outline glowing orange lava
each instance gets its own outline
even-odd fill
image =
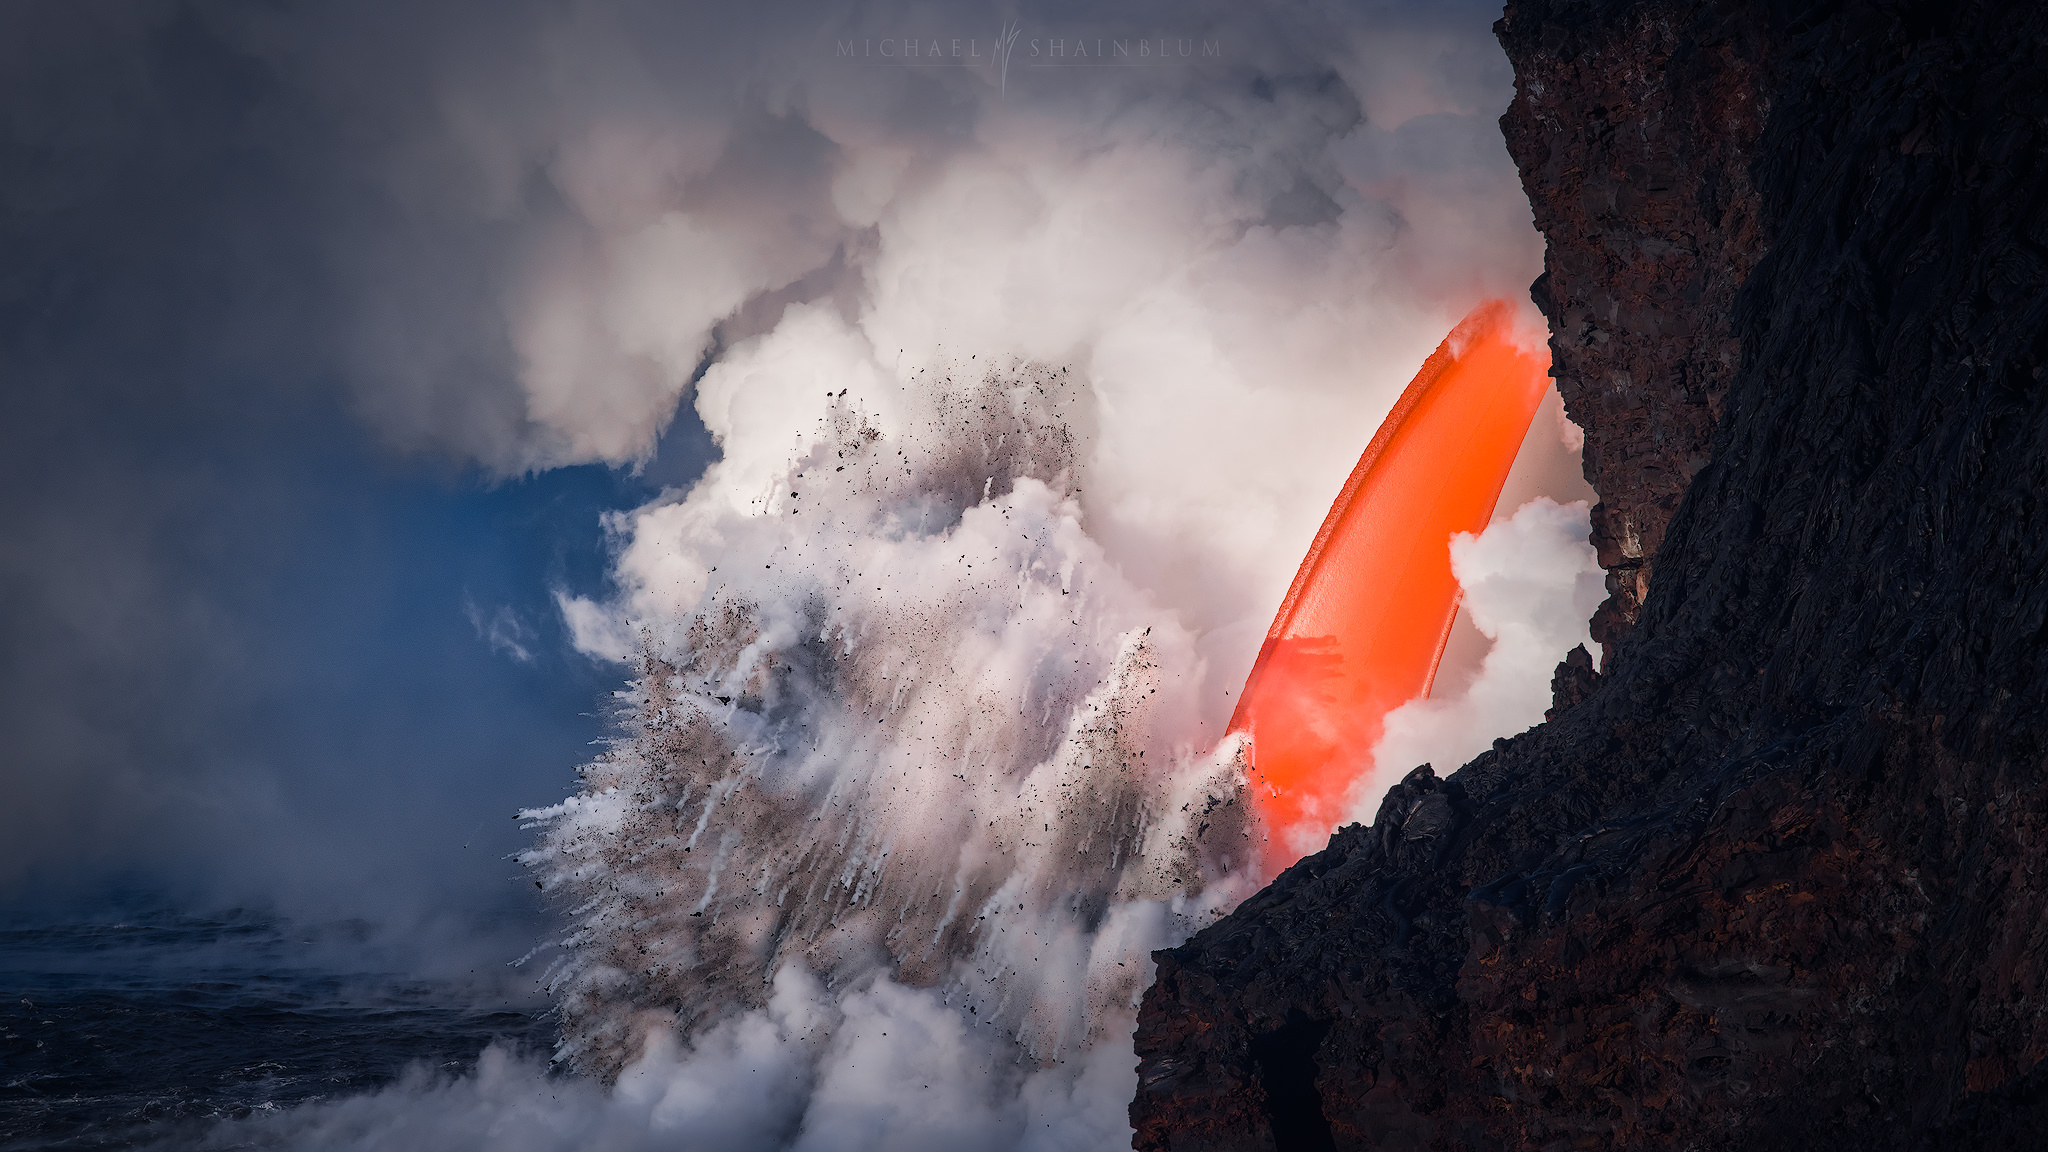
[[[1231,730],[1251,737],[1251,792],[1270,830],[1264,870],[1269,877],[1320,844],[1344,814],[1351,790],[1370,768],[1386,712],[1428,693],[1460,600],[1447,549],[1453,533],[1483,531],[1546,387],[1548,355],[1512,343],[1512,305],[1496,300],[1481,304],[1460,323],[1421,367],[1354,467],[1310,548],[1264,642],[1231,721]]]

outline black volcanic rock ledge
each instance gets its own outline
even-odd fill
[[[1580,700],[1442,781],[1420,769],[1386,799],[1373,826],[1348,828],[1226,919],[1160,959],[1139,1020],[1140,1089],[1132,1107],[1138,1149],[1975,1149],[2048,1145],[2048,397],[2048,10],[2031,5],[1638,3],[1516,2],[1499,26],[1522,91],[1503,124],[1552,249],[1538,295],[1613,537],[1624,511],[1656,572],[1632,628],[1628,603],[1610,606],[1608,674],[1560,673]],[[1717,369],[1733,338],[1740,366]]]

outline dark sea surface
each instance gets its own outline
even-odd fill
[[[499,985],[441,982],[359,969],[364,926],[344,923],[311,930],[257,914],[192,915],[158,912],[90,923],[0,923],[0,1150],[109,1149],[197,1136],[216,1122],[376,1089],[413,1067],[452,1074],[467,1070],[493,1040],[522,1051],[544,1053],[553,1040],[553,1024],[541,1003],[513,1000]]]

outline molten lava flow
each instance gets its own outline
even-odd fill
[[[1512,307],[1505,301],[1489,301],[1469,314],[1426,361],[1373,438],[1339,494],[1294,579],[1245,686],[1230,728],[1250,736],[1252,792],[1271,833],[1264,866],[1269,876],[1317,845],[1343,815],[1350,791],[1368,769],[1386,712],[1428,693],[1461,597],[1447,550],[1453,533],[1483,531],[1546,387],[1547,353],[1526,351],[1511,342]]]

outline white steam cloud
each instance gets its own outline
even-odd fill
[[[803,1152],[948,1152],[982,1148],[1045,1152],[1129,1147],[1126,1107],[1138,1080],[1129,1045],[1099,1045],[1080,1058],[1042,1068],[1020,1067],[1010,1052],[932,994],[883,980],[836,996],[793,967],[777,976],[765,1006],[726,1019],[687,1043],[662,1032],[609,1089],[592,1080],[551,1075],[545,1063],[493,1046],[470,1074],[450,1079],[419,1070],[385,1090],[220,1126],[197,1144],[199,1148],[316,1148],[338,1152],[390,1152],[395,1149],[446,1152],[754,1152],[781,1147]]]
[[[1551,682],[1558,660],[1575,645],[1591,645],[1589,618],[1605,595],[1604,578],[1589,542],[1589,508],[1580,500],[1564,505],[1540,496],[1477,535],[1457,533],[1450,542],[1452,566],[1474,625],[1492,642],[1475,679],[1454,694],[1412,701],[1388,714],[1382,738],[1373,752],[1373,770],[1363,779],[1351,807],[1353,820],[1370,822],[1384,793],[1417,766],[1428,762],[1445,775],[1489,748],[1493,740],[1539,724],[1551,703]]]
[[[1540,267],[1540,245],[1493,121],[1510,94],[1506,65],[1488,33],[1489,11],[1292,8],[1284,18],[1223,5],[1141,4],[1118,16],[1028,12],[1004,82],[992,67],[924,67],[841,56],[841,44],[918,30],[988,55],[998,23],[980,8],[770,6],[727,12],[626,0],[568,7],[508,0],[484,23],[408,6],[308,15],[246,34],[375,145],[362,159],[392,220],[368,232],[352,219],[336,256],[360,286],[350,315],[360,409],[398,442],[465,454],[504,474],[575,463],[644,461],[706,360],[773,325],[788,301],[829,302],[871,336],[886,369],[925,363],[936,348],[1066,365],[1158,401],[1159,443],[1192,442],[1263,461],[1276,446],[1341,476],[1349,440],[1304,435],[1296,417],[1353,421],[1385,407],[1382,392],[1482,295],[1518,298]],[[1051,40],[1128,45],[1151,34],[1217,51],[1156,68],[1052,67]],[[1238,504],[1240,469],[1204,486]],[[1185,456],[1156,451],[1131,460],[1133,471]]]
[[[532,813],[545,835],[526,861],[569,912],[573,928],[545,975],[562,1002],[563,1060],[613,1082],[547,1076],[536,1063],[494,1050],[470,1077],[407,1084],[242,1126],[232,1138],[343,1148],[1107,1148],[1127,1146],[1131,1027],[1154,949],[1175,943],[1247,894],[1257,830],[1237,802],[1242,763],[1221,733],[1277,602],[1348,469],[1427,352],[1481,298],[1522,298],[1541,251],[1493,120],[1512,93],[1485,14],[1248,13],[1161,5],[1113,27],[1100,16],[1058,16],[1064,39],[1173,34],[1221,46],[1216,60],[1166,68],[1033,68],[1028,29],[1003,87],[989,68],[882,67],[838,57],[841,39],[929,24],[951,41],[960,16],[935,7],[722,27],[628,5],[563,9],[457,56],[425,117],[392,144],[388,176],[423,220],[520,221],[474,329],[504,332],[503,372],[479,372],[401,306],[442,281],[371,245],[358,258],[365,277],[409,287],[360,315],[363,412],[398,441],[450,449],[504,473],[582,462],[643,463],[686,397],[723,454],[691,488],[614,519],[616,596],[557,601],[582,651],[635,666],[622,735],[564,803]],[[1552,666],[1584,631],[1584,509],[1540,502],[1453,551],[1474,619],[1496,645],[1470,694],[1397,712],[1379,757],[1460,762],[1456,734],[1485,742],[1540,718]],[[689,45],[658,68],[645,43]]]

